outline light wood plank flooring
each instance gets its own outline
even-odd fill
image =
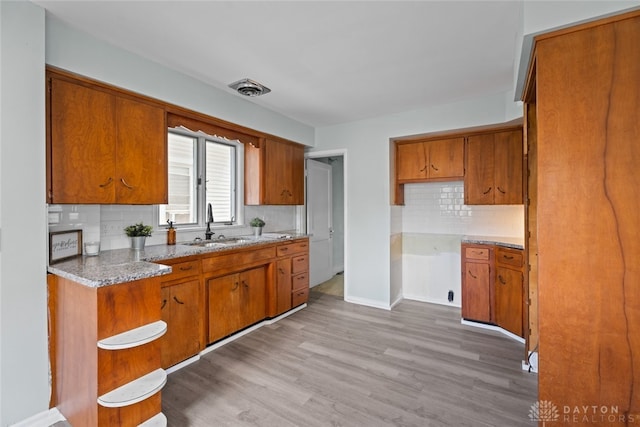
[[[312,291],[308,307],[270,326],[265,326],[205,355],[197,362],[171,374],[163,391],[163,412],[167,415],[170,426],[263,426],[267,427],[312,426],[533,426],[528,417],[530,407],[537,399],[537,375],[521,371],[522,345],[498,333],[460,325],[460,309],[417,302],[405,301],[388,311],[346,303],[339,297]]]

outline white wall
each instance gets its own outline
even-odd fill
[[[49,392],[47,347],[46,264],[47,245],[45,219],[45,131],[44,108],[45,91],[44,80],[44,11],[31,3],[0,1],[0,90],[2,94],[0,104],[0,224],[1,234],[0,263],[0,425],[6,427],[48,407]]]

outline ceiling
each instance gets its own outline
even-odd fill
[[[64,22],[94,36],[200,80],[237,96],[227,85],[243,78],[255,79],[273,91],[263,96],[245,99],[311,126],[319,127],[408,111],[513,89],[517,35],[522,27],[522,1],[210,1],[37,1],[33,1]]]

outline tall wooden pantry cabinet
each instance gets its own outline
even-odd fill
[[[536,237],[536,248],[529,253],[529,262],[537,279],[539,342],[539,401],[551,401],[561,410],[558,424],[575,425],[573,420],[562,416],[563,408],[588,408],[589,416],[607,415],[598,425],[630,425],[629,417],[640,412],[640,167],[640,10],[536,36],[524,97],[529,151],[535,154],[533,167],[537,184],[529,189],[529,198],[528,229]],[[615,410],[615,424],[608,416]]]

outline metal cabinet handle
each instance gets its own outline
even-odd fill
[[[188,271],[194,268],[193,267],[192,265],[188,267],[180,267],[180,270],[183,271]]]
[[[105,184],[100,184],[99,187],[104,188],[111,184],[113,181],[112,177],[109,177],[107,181],[107,182],[103,183]]]
[[[506,194],[506,192],[498,186],[497,189],[499,191],[503,194]]]
[[[492,187],[490,187],[484,192],[483,193],[483,194],[487,194],[491,191]]]
[[[515,259],[514,258],[514,256],[503,255],[503,258],[509,260]]]
[[[470,269],[468,272],[471,277],[475,279],[477,279],[477,276],[474,276],[471,271]]]
[[[166,306],[167,300],[165,299],[164,298],[161,305],[161,309],[162,309]]]
[[[183,306],[184,302],[181,302],[179,299],[178,300],[176,296],[173,296],[174,301],[179,304],[182,304]]]
[[[282,268],[278,268],[280,274],[284,275],[285,273],[285,272]]]
[[[131,190],[135,189],[134,188],[134,187],[128,184],[124,179],[125,178],[121,178],[120,180],[123,185],[127,188]]]
[[[238,288],[239,284],[240,283],[236,282],[234,284],[234,288],[233,286],[232,291],[234,291]]]
[[[507,283],[504,278],[500,275],[498,275],[498,278],[501,284],[505,285]]]
[[[248,288],[248,286],[246,282],[246,281],[243,280],[242,283],[245,288]]]
[[[435,171],[439,171],[439,169],[432,164],[431,163],[431,168],[435,170]]]

